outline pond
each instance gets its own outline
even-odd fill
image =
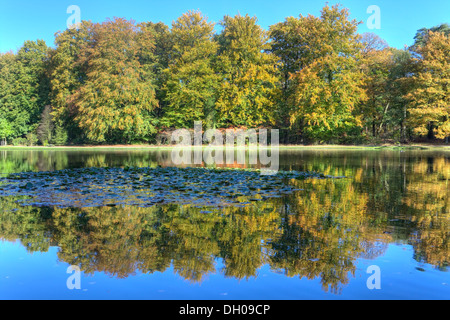
[[[450,293],[450,184],[450,155],[449,151],[402,150],[280,149],[279,169],[285,176],[262,178],[257,172],[258,165],[229,164],[222,168],[194,168],[177,166],[172,163],[170,150],[158,149],[49,150],[39,149],[20,150],[0,149],[0,299],[228,299],[232,300],[357,299],[450,299]]]

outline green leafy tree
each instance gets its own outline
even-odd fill
[[[214,29],[214,23],[209,22],[200,12],[190,11],[181,16],[172,24],[171,35],[173,42],[173,47],[170,53],[171,58],[166,73],[165,98],[168,105],[164,123],[167,127],[193,127],[193,122],[197,120],[204,120],[208,126],[213,126],[215,122],[215,92],[220,78],[215,72],[212,59],[217,55],[218,44],[213,41]]]
[[[166,91],[163,89],[167,81],[167,73],[163,71],[168,68],[174,43],[171,34],[169,27],[165,24],[161,22],[155,23],[149,22],[145,25],[153,35],[154,39],[154,49],[153,56],[149,58],[148,64],[153,70],[155,80],[154,81],[155,85],[156,97],[158,101],[158,107],[154,111],[157,118],[156,120],[160,120],[165,112],[168,105],[166,98]]]
[[[49,79],[47,75],[48,65],[48,57],[49,49],[43,40],[26,41],[16,54],[10,52],[4,54],[0,54],[0,115],[10,123],[12,131],[11,138],[20,137],[25,136],[28,132],[33,131],[36,125],[39,121],[40,115],[49,98]]]
[[[66,130],[61,126],[60,125],[56,125],[54,131],[54,135],[52,141],[52,143],[56,145],[61,146],[66,144],[68,140],[68,134]]]
[[[46,106],[43,111],[41,116],[41,120],[37,129],[37,136],[40,142],[44,145],[46,145],[52,141],[53,133],[54,129],[54,125],[51,113],[51,108],[50,106]]]
[[[4,118],[0,118],[0,139],[2,139],[3,140],[1,144],[4,145],[8,144],[7,143],[7,139],[11,136],[13,132],[11,124],[5,119]]]
[[[39,40],[35,41],[25,41],[24,45],[19,50],[17,54],[17,59],[21,68],[22,67],[20,80],[21,84],[20,90],[25,94],[22,99],[22,103],[26,108],[30,116],[30,122],[34,123],[38,122],[39,117],[43,109],[49,102],[49,97],[50,87],[48,74],[49,52],[50,49],[43,40]]]
[[[30,132],[26,135],[27,145],[29,146],[33,146],[37,144],[39,140],[36,134],[32,132]]]

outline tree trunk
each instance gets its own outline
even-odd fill
[[[428,133],[427,138],[431,140],[435,139],[434,138],[434,126],[433,122],[429,122],[428,129]]]
[[[406,132],[406,128],[405,124],[407,116],[406,106],[404,106],[403,109],[403,117],[401,121],[401,139],[405,142],[407,141]]]
[[[385,116],[388,110],[390,103],[388,103],[386,107],[382,116],[381,123],[380,122],[379,132],[381,133],[385,118]]]

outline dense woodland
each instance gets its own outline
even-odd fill
[[[281,143],[378,143],[383,141],[406,142],[421,139],[448,141],[450,134],[450,24],[444,24],[431,28],[418,30],[412,46],[401,50],[389,47],[385,41],[372,33],[359,34],[357,30],[361,22],[351,19],[347,9],[337,5],[323,7],[320,16],[289,17],[265,30],[258,25],[257,18],[246,15],[226,16],[219,23],[219,28],[199,11],[189,11],[173,22],[171,27],[161,22],[138,23],[120,18],[98,23],[84,21],[76,28],[55,33],[55,47],[50,47],[42,40],[26,41],[17,52],[0,53],[0,138],[3,144],[26,145],[106,144],[156,143],[159,134],[178,128],[193,128],[194,121],[201,120],[205,128],[280,128]]]

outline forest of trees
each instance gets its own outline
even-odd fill
[[[359,21],[350,19],[348,9],[337,6],[324,6],[320,16],[289,17],[265,30],[258,23],[257,18],[246,15],[225,16],[219,24],[221,32],[214,31],[216,25],[198,11],[189,11],[173,22],[171,27],[161,22],[138,23],[120,18],[98,23],[83,21],[77,28],[55,33],[55,47],[50,47],[42,40],[26,41],[17,52],[0,53],[0,138],[2,144],[27,145],[107,144],[156,143],[158,134],[178,128],[193,128],[194,121],[202,121],[205,128],[280,128],[281,143],[329,143],[356,144],[388,141],[404,143],[420,139],[448,140],[450,133],[450,25],[446,23],[432,28],[418,30],[412,46],[401,50],[389,47],[385,41],[372,33],[358,34]]]

